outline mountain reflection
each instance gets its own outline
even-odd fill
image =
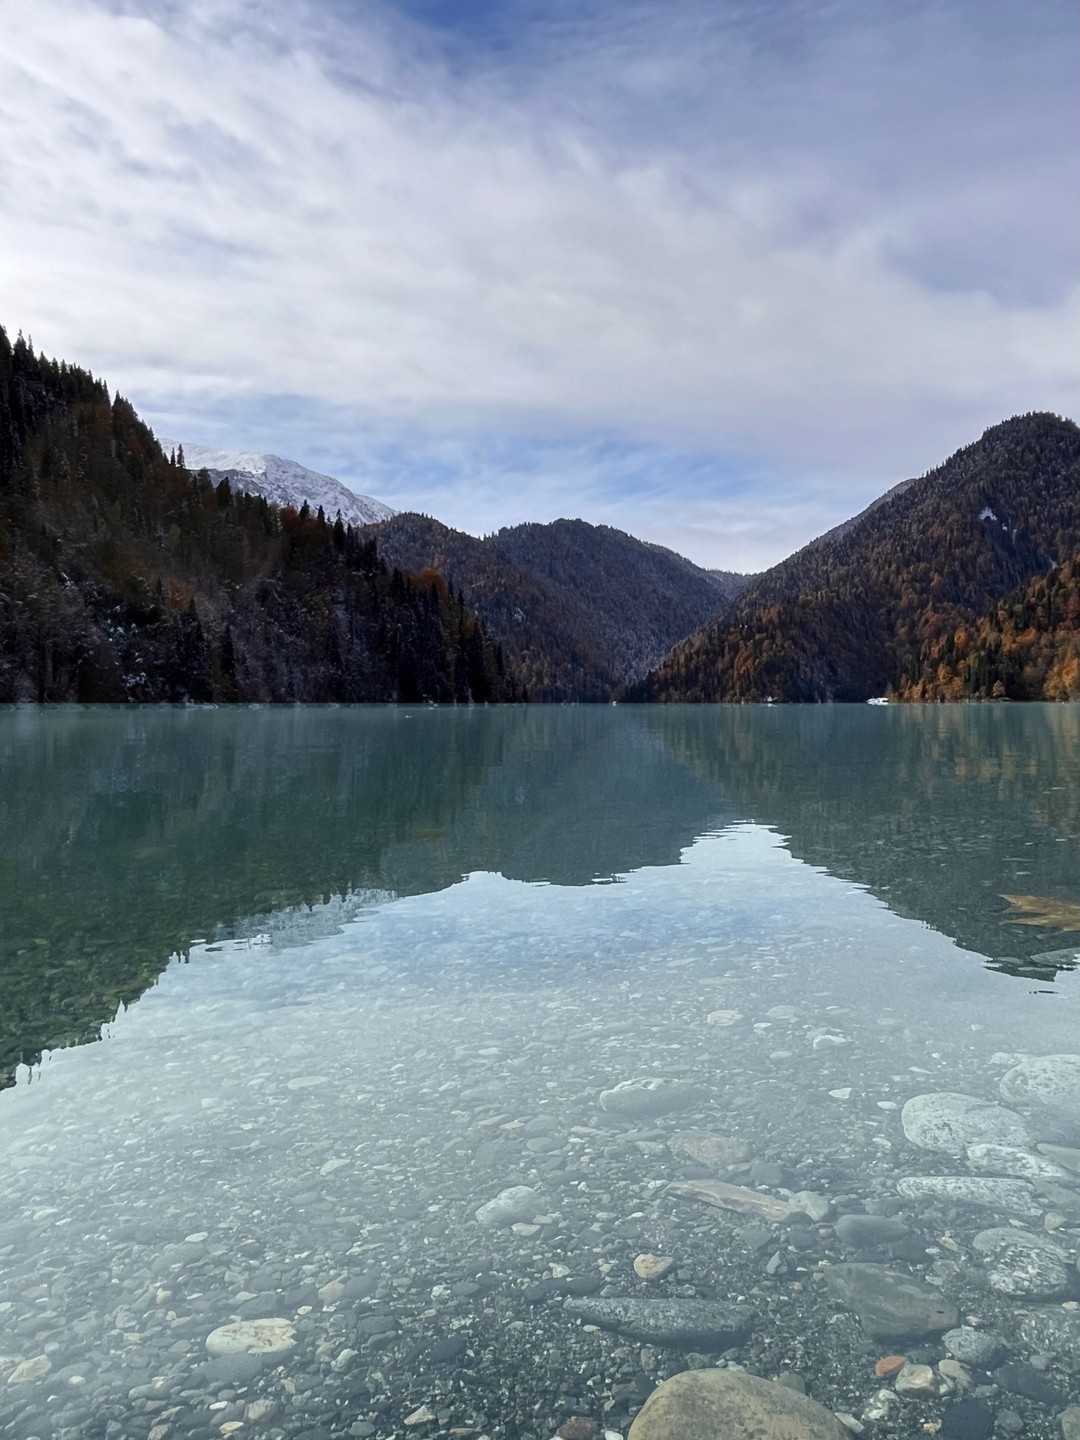
[[[1052,922],[1079,899],[1080,712],[1073,706],[908,708],[542,707],[494,710],[280,709],[200,711],[110,709],[8,710],[0,716],[0,1084],[44,1049],[86,1040],[196,940],[247,932],[255,920],[366,892],[405,895],[439,891],[474,870],[563,886],[615,880],[643,867],[677,865],[681,851],[705,831],[748,819],[779,830],[795,856],[870,890],[898,914],[923,921],[1005,970],[1050,977],[1076,950]],[[1048,898],[1049,925],[1009,926],[1006,893]]]

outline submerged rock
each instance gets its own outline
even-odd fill
[[[618,1113],[634,1118],[646,1118],[684,1109],[700,1095],[696,1088],[684,1082],[657,1078],[626,1080],[600,1093],[599,1102],[601,1110]]]
[[[752,1440],[849,1440],[848,1432],[832,1412],[791,1388],[740,1371],[701,1369],[678,1373],[653,1392],[633,1422],[628,1440]]]
[[[736,1137],[697,1130],[679,1131],[670,1137],[668,1144],[671,1153],[677,1157],[713,1170],[720,1170],[747,1161],[751,1154],[750,1145]]]
[[[994,1144],[978,1144],[967,1147],[967,1159],[972,1168],[984,1174],[1036,1180],[1070,1180],[1069,1172],[1049,1158],[1021,1148]]]
[[[572,1298],[563,1302],[567,1313],[585,1322],[647,1343],[682,1348],[703,1346],[716,1350],[726,1349],[741,1342],[750,1333],[755,1314],[748,1308],[717,1301],[673,1299],[648,1300],[629,1297],[625,1298]]]
[[[475,1211],[475,1218],[481,1225],[489,1228],[529,1221],[542,1209],[541,1199],[530,1186],[513,1186],[505,1189]]]
[[[898,1194],[908,1199],[934,1199],[954,1201],[1011,1213],[1028,1218],[1035,1218],[1041,1214],[1041,1208],[1029,1183],[1020,1179],[964,1176],[921,1176],[901,1179],[897,1185]]]
[[[208,1335],[205,1343],[207,1352],[212,1357],[239,1355],[255,1355],[283,1353],[293,1348],[295,1341],[295,1331],[291,1322],[282,1318],[266,1318],[231,1323],[216,1329]]]
[[[835,1223],[834,1232],[843,1246],[853,1249],[865,1249],[877,1246],[898,1243],[909,1238],[912,1233],[909,1227],[902,1222],[891,1217],[861,1214],[844,1214]]]
[[[970,1095],[954,1092],[935,1092],[912,1097],[902,1106],[901,1121],[906,1137],[917,1146],[961,1157],[971,1144],[1027,1145],[1031,1138],[1021,1117],[999,1105]]]
[[[1075,1274],[1067,1252],[1047,1236],[1007,1227],[995,1227],[980,1232],[973,1238],[974,1249],[987,1257],[987,1278],[991,1288],[1005,1295],[1048,1299],[1063,1298],[1072,1293],[1075,1287]]]
[[[1036,1103],[1050,1108],[1074,1111],[1080,1110],[1080,1055],[1066,1054],[1026,1058],[1006,1072],[999,1084],[1000,1093],[1006,1099],[1023,1103]]]
[[[993,1332],[977,1330],[969,1326],[962,1326],[948,1331],[942,1338],[947,1353],[963,1364],[986,1370],[999,1361],[1008,1349],[1001,1337]]]
[[[958,1311],[940,1293],[906,1275],[890,1270],[884,1266],[866,1263],[844,1263],[829,1267],[824,1276],[825,1286],[843,1306],[857,1315],[869,1340],[886,1342],[926,1338],[957,1325]]]
[[[795,1212],[791,1206],[773,1197],[748,1188],[716,1180],[671,1182],[666,1188],[667,1193],[699,1201],[716,1207],[753,1215],[772,1222],[781,1222]]]

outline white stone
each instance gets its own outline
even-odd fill
[[[974,1238],[973,1247],[987,1258],[987,1278],[991,1288],[1007,1296],[1051,1299],[1066,1297],[1071,1289],[1070,1257],[1066,1251],[1047,1235],[1008,1227],[994,1227],[978,1233]]]
[[[215,1357],[238,1354],[277,1354],[290,1350],[295,1345],[295,1331],[290,1321],[282,1318],[266,1318],[230,1323],[215,1330],[206,1338],[206,1347],[208,1354]]]
[[[1080,1055],[1067,1054],[1027,1058],[1012,1067],[1001,1079],[999,1089],[1004,1098],[1014,1101],[1038,1103],[1055,1109],[1080,1110]]]
[[[982,1173],[1028,1179],[1070,1180],[1069,1173],[1045,1157],[1017,1147],[992,1144],[974,1144],[967,1147],[967,1159],[972,1168]]]
[[[896,1393],[900,1395],[925,1396],[935,1396],[940,1393],[941,1385],[940,1380],[930,1365],[906,1363],[898,1373],[894,1382]]]
[[[483,1226],[491,1228],[532,1219],[541,1208],[541,1200],[534,1190],[526,1186],[514,1186],[503,1190],[491,1200],[480,1206],[475,1213],[476,1220]]]
[[[958,1092],[939,1092],[913,1096],[903,1106],[901,1117],[904,1132],[910,1142],[920,1147],[938,1151],[959,1157],[964,1155],[968,1146],[974,1144],[1027,1145],[1031,1138],[1021,1118],[1012,1112],[992,1102]]]
[[[8,1378],[8,1384],[28,1383],[41,1379],[51,1371],[51,1362],[46,1355],[40,1355],[23,1361],[17,1365]]]
[[[1012,1213],[1028,1218],[1034,1218],[1042,1213],[1029,1182],[1016,1179],[962,1176],[948,1176],[928,1177],[921,1176],[901,1179],[897,1185],[898,1194],[908,1199],[947,1199]]]

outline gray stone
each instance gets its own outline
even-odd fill
[[[1041,1143],[1036,1147],[1041,1154],[1060,1166],[1075,1174],[1080,1174],[1080,1149],[1047,1143]]]
[[[1040,1371],[1030,1364],[1022,1362],[1011,1362],[998,1367],[993,1373],[993,1378],[1004,1390],[1053,1409],[1060,1409],[1065,1403],[1065,1397]]]
[[[753,1312],[748,1308],[716,1301],[680,1299],[652,1299],[624,1298],[579,1298],[566,1300],[563,1305],[568,1314],[585,1322],[647,1343],[686,1349],[702,1346],[721,1351],[739,1343],[748,1335],[754,1320]]]
[[[833,1207],[828,1197],[812,1191],[803,1190],[792,1193],[791,1202],[797,1209],[815,1223],[820,1223],[828,1219],[832,1212]]]
[[[739,1371],[704,1369],[680,1372],[657,1388],[642,1407],[629,1430],[629,1440],[712,1440],[720,1435],[726,1440],[848,1440],[848,1433],[835,1415],[811,1399],[783,1385]]]
[[[1080,1055],[1067,1054],[1025,1058],[1007,1071],[1000,1081],[999,1090],[1003,1097],[1014,1102],[1033,1103],[1057,1110],[1064,1110],[1074,1113],[1080,1110]]]
[[[943,1343],[947,1353],[964,1364],[988,1371],[1006,1352],[1007,1348],[1000,1336],[988,1331],[981,1331],[965,1326],[950,1330],[943,1336]]]
[[[530,1186],[514,1186],[505,1189],[476,1210],[475,1218],[483,1226],[490,1228],[528,1221],[542,1209],[542,1200]]]
[[[984,1174],[1022,1178],[1030,1180],[1070,1180],[1069,1172],[1046,1157],[1021,1148],[991,1144],[978,1144],[967,1147],[967,1158],[971,1168]]]
[[[1068,1296],[1074,1288],[1073,1272],[1067,1252],[1048,1236],[1007,1227],[996,1227],[979,1232],[973,1239],[974,1248],[986,1258],[987,1279],[992,1289],[1012,1297],[1059,1299]]]
[[[1018,1115],[992,1102],[959,1092],[937,1092],[912,1097],[904,1104],[901,1115],[902,1126],[909,1141],[919,1147],[938,1151],[959,1157],[964,1155],[968,1145],[981,1143],[1020,1146],[1028,1144],[1031,1138],[1023,1121]]]
[[[1020,1315],[1018,1328],[1021,1341],[1029,1352],[1044,1351],[1062,1359],[1069,1367],[1080,1370],[1080,1311],[1064,1309],[1057,1305],[1045,1307],[1032,1307]]]
[[[905,1275],[875,1264],[845,1263],[829,1267],[824,1276],[825,1287],[847,1308],[858,1316],[868,1338],[875,1341],[888,1342],[926,1338],[955,1326],[958,1318],[957,1310],[936,1291]]]
[[[722,1170],[747,1161],[752,1153],[748,1143],[736,1137],[695,1130],[679,1132],[671,1136],[668,1142],[671,1153],[677,1157],[713,1170]]]
[[[898,1193],[908,1200],[945,1200],[989,1208],[999,1212],[1003,1211],[1027,1218],[1035,1218],[1041,1214],[1041,1208],[1030,1184],[1026,1181],[1008,1178],[957,1176],[921,1176],[901,1179],[897,1185]]]
[[[911,1234],[909,1227],[897,1220],[889,1217],[863,1214],[845,1214],[835,1222],[834,1230],[837,1237],[846,1248],[859,1250],[899,1242],[909,1238]]]
[[[1064,1440],[1080,1440],[1080,1406],[1070,1406],[1060,1414],[1059,1420]]]
[[[698,1096],[698,1090],[685,1082],[655,1078],[623,1080],[610,1089],[600,1091],[599,1102],[601,1109],[635,1118],[646,1118],[684,1109]]]

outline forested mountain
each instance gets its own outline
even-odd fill
[[[961,626],[945,636],[914,683],[902,683],[898,698],[916,700],[1002,699],[1047,701],[1080,700],[1080,549],[1070,560],[1046,574],[1042,574],[992,607],[974,623]]]
[[[306,509],[278,508],[173,464],[129,404],[84,370],[37,356],[20,335],[13,347],[0,327],[0,701],[312,701],[508,699],[516,694],[482,625],[435,573],[415,577],[386,569],[370,536]]]
[[[911,698],[933,694],[942,660],[959,631],[974,624],[1008,593],[1071,559],[1080,545],[1080,429],[1071,420],[1035,412],[1003,422],[926,475],[897,487],[875,506],[754,580],[723,617],[677,646],[661,667],[630,692],[631,698],[667,700],[803,701],[860,700],[889,692]]]
[[[435,568],[459,591],[504,648],[507,666],[533,700],[605,700],[619,686],[642,676],[667,653],[673,643],[724,610],[745,582],[744,577],[702,570],[681,556],[608,527],[567,520],[514,527],[479,540],[420,515],[402,514],[373,529],[380,552],[390,562],[408,569]]]

